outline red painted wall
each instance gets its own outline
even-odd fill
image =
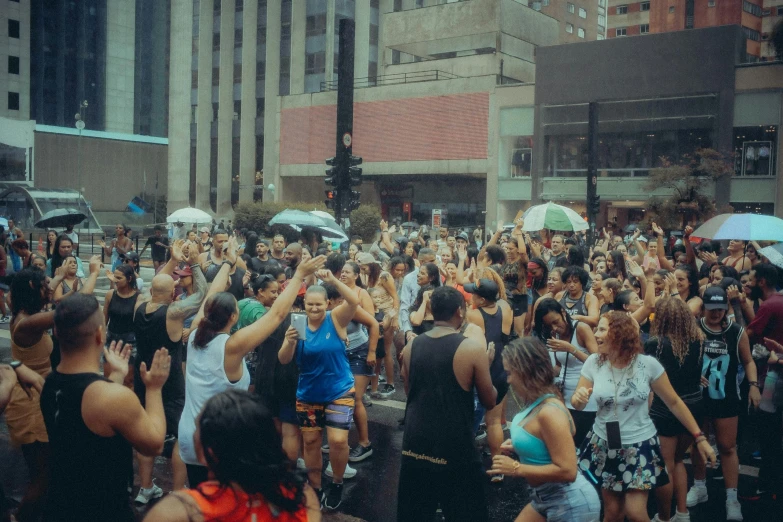
[[[474,93],[369,102],[354,103],[353,154],[362,156],[365,162],[422,161],[458,159],[485,159],[488,155],[488,131],[489,93]],[[321,163],[335,154],[336,106],[314,106],[281,110],[280,165]]]

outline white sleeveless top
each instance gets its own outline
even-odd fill
[[[230,336],[224,333],[219,334],[203,348],[196,348],[193,343],[197,330],[194,330],[189,337],[187,346],[186,387],[185,405],[179,423],[179,438],[180,456],[186,464],[196,465],[200,464],[196,455],[193,438],[196,428],[196,419],[207,401],[212,397],[228,389],[248,390],[251,380],[246,364],[242,363],[242,377],[235,383],[231,383],[227,378],[224,367],[225,346]]]
[[[555,352],[556,361],[561,365],[561,369],[559,378],[564,381],[563,392],[565,405],[570,409],[574,409],[570,401],[571,397],[575,391],[581,375],[583,364],[579,359],[570,354],[562,352]],[[578,349],[589,356],[590,354],[584,347],[579,344],[577,332],[577,327],[580,321],[573,321],[573,333],[570,343]],[[586,406],[582,411],[591,412],[596,412],[598,408],[595,398],[591,396],[590,400]]]

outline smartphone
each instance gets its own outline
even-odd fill
[[[296,330],[299,336],[300,340],[306,340],[307,320],[307,316],[304,314],[291,314],[291,324]]]
[[[620,431],[620,424],[618,419],[614,421],[607,421],[605,425],[607,436],[608,449],[613,450],[618,450],[622,449],[622,445]]]

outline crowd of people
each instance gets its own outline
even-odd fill
[[[0,399],[13,443],[21,446],[30,477],[29,488],[14,514],[16,520],[135,520],[130,500],[142,506],[165,495],[153,478],[154,458],[162,454],[172,465],[174,491],[152,505],[144,520],[320,520],[320,511],[340,509],[345,481],[357,476],[374,451],[366,407],[394,396],[406,398],[397,503],[398,521],[430,521],[439,509],[447,520],[489,520],[485,487],[523,477],[531,495],[517,521],[648,521],[648,495],[654,491],[657,521],[689,521],[688,509],[707,501],[707,469],[721,460],[726,520],[741,520],[737,440],[740,424],[754,422],[761,459],[758,490],[777,494],[783,485],[783,379],[777,378],[783,351],[782,271],[761,256],[759,243],[695,241],[688,226],[679,245],[668,245],[659,226],[625,236],[608,233],[587,245],[585,235],[544,230],[527,234],[521,217],[510,227],[499,226],[491,237],[441,227],[432,237],[425,228],[405,233],[383,221],[370,245],[355,236],[342,250],[309,230],[298,243],[279,235],[266,240],[253,231],[176,227],[171,239],[157,227],[140,254],[150,246],[155,275],[146,285],[139,279],[140,258],[123,225],[116,226],[116,239],[103,246],[112,266],[105,272],[112,286],[101,304],[93,295],[102,262],[96,255],[85,269],[68,234],[49,233],[44,256],[33,255],[23,238],[10,243],[21,264],[7,287],[13,363],[0,366]],[[689,452],[695,482],[690,488],[684,462]],[[486,439],[490,465],[484,464],[477,446]],[[0,495],[0,520],[8,520],[11,512]],[[509,400],[517,413],[509,421]],[[348,445],[352,428],[358,443]]]

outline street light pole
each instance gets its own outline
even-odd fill
[[[81,211],[82,192],[81,175],[81,142],[82,132],[85,127],[83,116],[85,115],[88,104],[86,99],[79,104],[80,112],[75,115],[75,119],[76,121],[75,126],[78,130],[77,149],[77,180],[78,202],[78,210]]]

